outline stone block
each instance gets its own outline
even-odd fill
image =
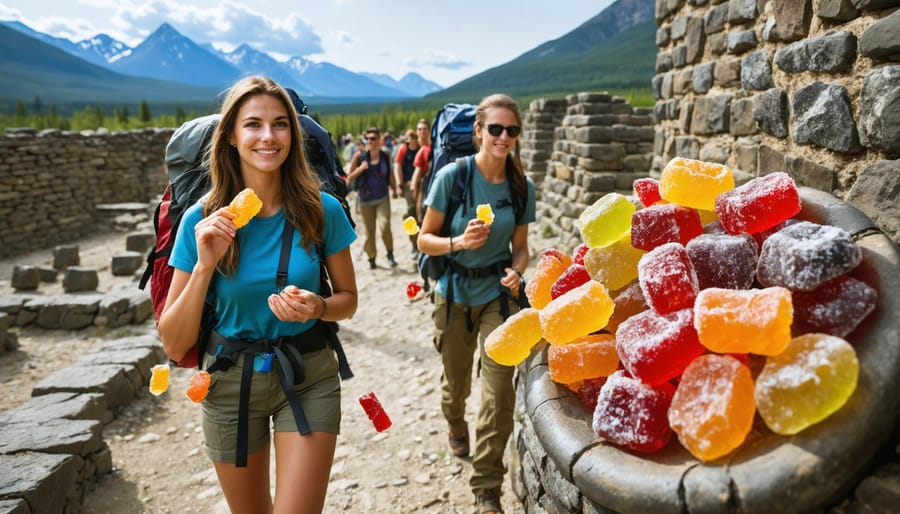
[[[55,418],[47,421],[27,423],[12,423],[2,427],[4,437],[0,442],[0,454],[7,455],[22,452],[37,452],[55,454],[65,454],[78,455],[84,457],[101,448],[102,444],[102,426],[98,420],[66,419]]]
[[[851,0],[855,8],[862,10],[879,10],[898,6],[897,0]]]
[[[703,161],[725,164],[729,157],[729,151],[728,147],[721,143],[711,142],[704,145],[700,150],[699,155],[699,159]]]
[[[111,259],[111,271],[114,276],[125,276],[134,274],[139,269],[143,267],[145,260],[145,256],[135,251],[126,251],[115,255]]]
[[[741,71],[742,61],[738,58],[731,58],[729,59],[721,59],[717,61],[714,70],[715,85],[724,88],[734,87],[740,84],[741,76]]]
[[[667,52],[658,52],[656,58],[656,62],[655,69],[656,73],[663,73],[668,71],[672,69],[673,64],[671,52],[665,51]]]
[[[37,384],[32,391],[32,396],[61,392],[92,393],[102,394],[111,409],[129,403],[134,397],[135,390],[129,375],[131,370],[125,365],[98,365],[89,367],[79,368],[72,366],[58,370]]]
[[[859,12],[850,0],[819,0],[817,14],[821,19],[835,23],[845,22],[854,19],[859,16]]]
[[[729,8],[727,3],[718,6],[710,7],[704,16],[704,30],[707,35],[710,35],[719,32],[723,30],[727,21]]]
[[[896,192],[900,190],[900,160],[882,160],[874,163],[863,169],[847,195],[847,202],[869,216],[895,243],[900,241],[900,205],[897,201]]]
[[[685,99],[680,102],[679,109],[679,115],[678,119],[679,127],[683,133],[691,133],[691,121],[693,110],[693,100]]]
[[[729,0],[728,7],[728,21],[733,24],[741,23],[754,20],[757,15],[757,0]]]
[[[63,270],[71,266],[78,266],[80,263],[79,247],[76,245],[62,245],[54,247],[53,251],[53,267],[58,270]]]
[[[703,54],[705,42],[705,33],[703,29],[703,19],[696,17],[690,17],[687,19],[686,36],[686,62],[693,64],[699,62]]]
[[[99,280],[98,273],[96,269],[77,266],[69,266],[66,269],[63,281],[63,287],[65,292],[69,293],[87,291],[96,291],[99,284]]]
[[[792,102],[793,120],[791,131],[795,144],[813,144],[843,153],[852,153],[860,150],[858,133],[853,117],[853,111],[847,91],[844,86],[815,82],[796,91],[793,96]]]
[[[0,480],[0,498],[21,499],[27,504],[24,514],[50,513],[61,513],[65,511],[67,498],[76,487],[84,461],[78,456],[40,453],[24,453],[13,455],[0,455],[0,467],[3,471],[3,476]],[[9,512],[18,514],[17,509]]]
[[[708,92],[712,86],[713,80],[713,73],[715,62],[709,62],[698,65],[693,68],[692,81],[693,90],[695,93],[702,94]]]
[[[136,232],[126,235],[126,251],[133,251],[146,254],[156,243],[156,235],[152,232]]]
[[[30,265],[15,265],[13,268],[10,285],[17,291],[32,291],[37,289],[40,283],[40,273],[37,267]]]
[[[760,145],[758,151],[758,165],[757,176],[762,176],[767,175],[773,172],[788,172],[789,168],[786,156],[782,153],[766,145]]]
[[[49,329],[58,329],[77,330],[91,325],[102,300],[102,295],[94,294],[76,294],[42,297],[36,297],[28,301],[23,312],[27,311],[36,314],[33,319],[39,327]]]
[[[673,72],[670,72],[663,75],[663,79],[661,85],[661,94],[662,98],[667,99],[671,98],[673,93]]]
[[[677,156],[682,158],[695,159],[699,159],[699,143],[696,138],[689,136],[675,136],[675,147]]]
[[[836,177],[834,170],[803,158],[796,158],[788,157],[789,173],[799,185],[805,185],[826,192],[831,193],[835,187]]]
[[[768,89],[774,86],[770,61],[769,51],[766,49],[762,49],[749,54],[742,60],[740,73],[741,81],[741,86],[746,90],[763,90]]]
[[[675,73],[673,80],[673,94],[677,96],[683,95],[691,90],[692,74],[692,69],[686,69]]]
[[[694,103],[693,111],[691,119],[691,126],[693,134],[706,135],[720,133],[724,133],[729,131],[731,94],[723,94],[721,95],[709,95],[697,98]]]
[[[756,177],[757,169],[758,143],[739,141],[734,146],[734,166],[736,169]]]
[[[672,51],[672,67],[677,69],[685,66],[688,62],[687,56],[688,54],[688,48],[686,44],[682,44],[675,47]]]
[[[768,90],[756,95],[753,99],[753,116],[760,128],[765,132],[776,137],[787,137],[788,129],[789,110],[787,93],[782,89],[775,88]]]
[[[61,392],[33,397],[25,403],[15,408],[0,414],[0,425],[16,423],[41,423],[60,418],[69,419],[90,419],[106,423],[113,419],[113,414],[109,409],[102,395],[90,393],[82,394],[70,392]]]
[[[812,0],[771,0],[771,15],[767,20],[763,29],[763,40],[773,42],[790,42],[805,38],[809,31],[812,14]]]
[[[669,25],[671,37],[673,41],[679,41],[684,38],[687,32],[687,20],[692,16],[682,16],[676,19]]]
[[[847,30],[821,37],[803,40],[792,44],[777,51],[775,55],[775,61],[779,68],[788,73],[798,73],[806,71],[833,73],[848,71],[856,59],[857,37]]]
[[[656,33],[656,45],[659,47],[663,47],[667,45],[670,41],[670,31],[668,26],[663,26],[658,29]]]
[[[743,30],[739,31],[732,31],[727,34],[727,52],[731,54],[741,54],[756,47],[758,43],[755,31],[751,30]]]
[[[662,75],[655,75],[651,80],[651,94],[654,100],[659,100],[662,98],[661,93]]]
[[[747,98],[733,100],[731,104],[729,130],[730,134],[734,136],[741,136],[754,134],[757,130],[756,123],[753,114],[753,99]]]
[[[583,102],[578,104],[572,105],[567,109],[567,114],[581,114],[585,115],[600,114],[606,114],[611,112],[611,105],[607,102],[600,102],[596,103],[592,102]]]
[[[58,272],[56,269],[45,267],[39,266],[38,268],[41,282],[54,282],[57,280]]]
[[[860,106],[860,138],[862,143],[868,147],[885,151],[896,156],[900,156],[900,65],[891,65],[873,69],[866,76],[859,102]]]
[[[708,42],[707,45],[710,51],[714,55],[719,55],[723,54],[726,50],[727,45],[726,38],[726,34],[723,32],[713,34],[707,37]]]

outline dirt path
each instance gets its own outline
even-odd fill
[[[448,513],[473,512],[473,497],[467,483],[471,472],[471,460],[454,458],[448,454],[445,423],[439,411],[440,387],[440,362],[431,342],[431,306],[427,299],[411,302],[405,295],[406,284],[417,277],[408,239],[400,228],[402,201],[393,200],[395,253],[401,265],[388,269],[379,238],[379,268],[371,271],[362,252],[362,235],[353,247],[361,303],[355,318],[341,323],[341,337],[356,377],[343,383],[342,425],[324,512],[396,513],[415,512]],[[209,461],[202,449],[199,407],[183,395],[191,370],[173,370],[169,392],[157,398],[146,393],[127,407],[104,430],[104,438],[112,449],[114,471],[102,478],[84,499],[85,514],[140,513],[224,513],[228,510]],[[26,329],[19,334],[20,350],[0,356],[0,385],[10,393],[0,400],[0,410],[26,402],[33,384],[70,362],[97,342],[135,332],[154,332],[152,322],[142,326],[112,331],[87,330],[73,334]],[[134,281],[109,275],[109,255],[124,248],[124,234],[114,234],[80,242],[82,265],[101,268],[101,287],[134,287]],[[375,392],[394,424],[387,432],[377,434],[356,399],[369,391]],[[0,293],[9,293],[8,279],[14,263],[50,264],[50,251],[0,261]],[[512,493],[507,476],[503,500],[508,513],[524,512]],[[473,425],[480,392],[477,379],[468,410]],[[41,285],[43,294],[53,294],[58,285]]]

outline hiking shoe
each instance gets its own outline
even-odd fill
[[[455,435],[452,433],[448,433],[448,441],[450,449],[453,455],[457,457],[464,457],[468,456],[470,451],[469,444],[468,434],[459,435]]]
[[[376,262],[374,258],[373,258],[368,259],[370,269],[376,269]]]
[[[501,514],[503,513],[500,502],[500,498],[497,493],[489,491],[484,491],[476,494],[476,511],[480,514]]]
[[[387,258],[388,262],[391,267],[396,267],[398,264],[394,258],[394,256],[392,252],[388,252],[387,254]]]

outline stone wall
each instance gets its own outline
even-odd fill
[[[97,205],[127,202],[148,202],[162,192],[167,181],[164,163],[165,146],[172,129],[153,129],[110,133],[106,131],[66,132],[55,130],[38,131],[31,129],[7,130],[5,137],[0,137],[0,258],[75,240],[92,232],[98,219]]]

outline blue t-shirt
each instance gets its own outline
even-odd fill
[[[229,338],[258,340],[298,334],[311,328],[317,320],[304,323],[279,321],[269,307],[267,297],[276,291],[276,275],[281,248],[281,236],[284,227],[285,219],[283,208],[270,217],[253,217],[248,224],[237,231],[237,237],[240,247],[240,255],[236,273],[229,278],[217,273],[213,276],[216,296],[217,332]],[[320,193],[324,208],[324,255],[330,256],[346,248],[355,240],[356,236],[339,202],[329,194]],[[300,244],[300,233],[294,229],[288,272],[287,284],[319,293],[320,281],[318,254],[313,246],[308,253]],[[197,249],[194,227],[202,218],[202,205],[198,202],[187,210],[181,222],[169,262],[173,267],[191,273],[197,261]]]
[[[468,268],[479,268],[512,258],[511,240],[516,221],[511,201],[512,197],[508,181],[497,184],[489,183],[477,169],[474,158],[469,157],[468,165],[472,178],[467,200],[456,210],[451,225],[451,233],[455,238],[464,232],[469,220],[476,217],[475,206],[490,203],[495,216],[486,243],[478,249],[458,251],[451,255],[460,264]],[[500,293],[499,275],[472,279],[454,274],[454,302],[466,305],[482,305],[498,297]],[[446,165],[437,172],[424,204],[430,208],[446,213],[457,173],[457,165],[455,161]],[[526,177],[527,185],[527,198],[524,214],[520,224],[525,225],[535,221],[535,190],[532,180]],[[446,297],[448,274],[444,274],[435,285],[435,291]]]

